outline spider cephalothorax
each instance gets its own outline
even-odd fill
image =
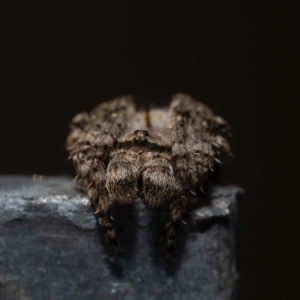
[[[164,108],[145,111],[136,111],[131,96],[124,96],[100,104],[88,114],[83,112],[74,117],[71,123],[71,132],[67,140],[67,148],[74,163],[78,176],[82,178],[84,187],[104,230],[106,240],[112,244],[116,251],[120,251],[115,235],[115,230],[109,208],[109,198],[122,203],[129,203],[140,196],[146,204],[152,207],[158,206],[163,203],[169,203],[170,213],[163,228],[162,236],[167,239],[168,251],[170,255],[173,251],[176,229],[182,220],[189,194],[201,187],[208,173],[213,167],[214,161],[218,161],[216,156],[222,153],[230,153],[230,148],[227,140],[217,133],[228,131],[228,123],[220,117],[214,115],[213,111],[204,104],[187,95],[177,93],[173,98],[169,110]]]

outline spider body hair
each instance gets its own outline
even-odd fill
[[[169,110],[164,108],[156,108],[148,111],[136,110],[131,96],[123,96],[100,104],[89,113],[82,113],[75,116],[70,125],[71,131],[67,139],[66,147],[74,164],[78,177],[82,178],[85,190],[94,208],[100,224],[103,228],[106,240],[113,245],[116,251],[120,253],[113,222],[109,208],[109,199],[113,199],[123,204],[132,203],[139,195],[149,207],[157,207],[164,203],[168,203],[170,212],[159,239],[167,238],[168,256],[171,256],[174,250],[174,241],[177,229],[182,220],[190,193],[194,193],[194,189],[201,188],[208,173],[213,169],[214,161],[219,161],[217,156],[224,153],[231,154],[228,141],[220,133],[229,132],[229,126],[223,118],[215,115],[211,109],[201,102],[194,100],[191,96],[183,94],[175,94],[173,98]]]

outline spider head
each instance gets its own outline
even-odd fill
[[[147,138],[149,135],[148,131],[142,130],[135,130],[133,133],[133,139],[134,143],[139,144],[137,145],[142,145],[146,144],[147,140]]]

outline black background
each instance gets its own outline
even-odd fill
[[[296,191],[298,165],[296,148],[299,107],[296,97],[296,78],[293,74],[296,70],[296,8],[284,1],[116,1],[100,2],[96,5],[83,1],[11,1],[10,7],[1,10],[5,16],[1,42],[4,52],[1,56],[1,174],[74,174],[73,168],[64,149],[70,119],[78,112],[92,109],[98,102],[129,93],[133,94],[141,106],[153,103],[167,106],[173,93],[180,92],[188,93],[205,102],[232,124],[234,135],[231,142],[234,154],[223,174],[224,183],[235,183],[247,190],[240,202],[239,247],[239,267],[241,275],[240,299],[292,299],[299,283],[298,268],[295,255],[299,235],[298,224],[299,197]]]

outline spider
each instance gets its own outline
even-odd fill
[[[230,147],[226,139],[218,133],[222,132],[229,133],[229,126],[224,119],[214,114],[212,110],[202,103],[185,94],[175,94],[172,99],[170,109],[164,108],[137,111],[131,96],[123,96],[100,104],[89,113],[80,113],[73,118],[70,125],[71,131],[67,139],[66,147],[74,164],[77,174],[82,180],[84,189],[89,198],[104,232],[105,239],[113,246],[116,252],[121,252],[116,237],[113,219],[110,213],[110,200],[117,201],[123,204],[131,203],[139,196],[149,207],[156,207],[164,203],[169,204],[169,216],[164,224],[159,240],[166,239],[168,256],[172,256],[174,249],[174,241],[177,230],[183,218],[189,196],[202,186],[208,173],[213,169],[214,161],[219,162],[216,156],[223,153],[230,154]]]

